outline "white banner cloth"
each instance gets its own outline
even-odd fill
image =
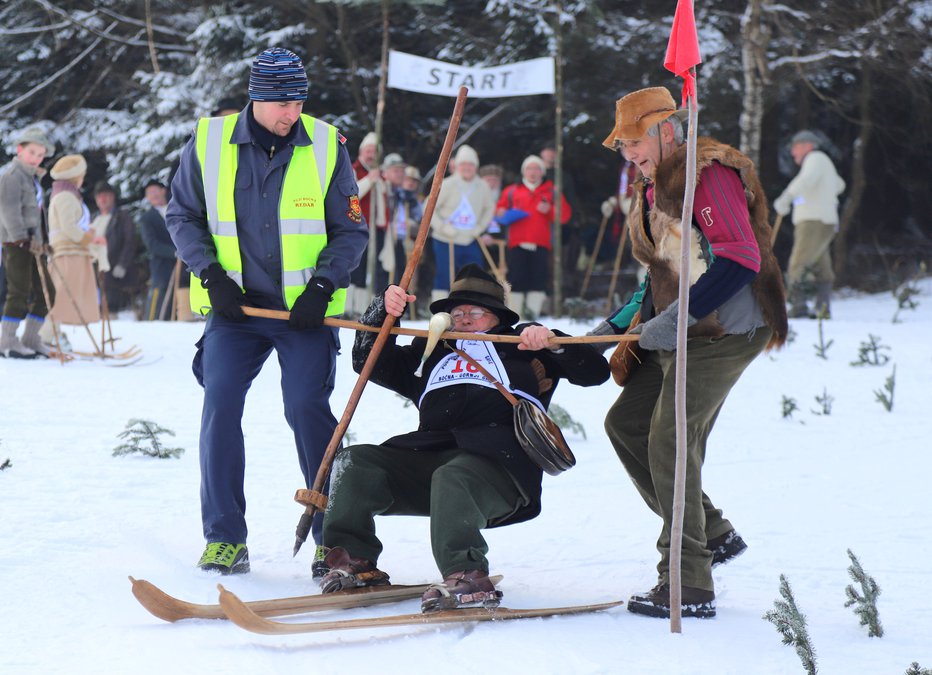
[[[387,87],[422,93],[456,97],[460,86],[467,86],[470,98],[494,98],[555,93],[554,60],[550,56],[506,65],[487,67],[472,67],[446,63],[397,51],[390,49]]]

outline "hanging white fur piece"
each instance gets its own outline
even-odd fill
[[[432,316],[429,322],[428,331],[427,343],[419,365],[415,373],[416,377],[421,377],[424,364],[434,349],[442,333],[448,330],[452,327],[452,318],[450,314],[446,312],[438,312]]]

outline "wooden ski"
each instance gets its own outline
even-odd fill
[[[367,587],[328,594],[321,594],[264,600],[243,603],[260,617],[271,616],[282,616],[338,609],[346,609],[401,601],[418,598],[429,588],[430,584],[396,585]],[[169,622],[187,619],[228,619],[219,604],[197,604],[184,601],[169,595],[150,582],[130,576],[133,594],[143,607],[156,617]],[[491,576],[493,583],[501,582],[502,576]]]
[[[623,605],[622,601],[595,604],[535,609],[483,608],[473,608],[443,611],[425,614],[420,613],[356,619],[297,623],[287,623],[270,620],[260,615],[233,593],[218,584],[220,606],[232,622],[243,629],[256,633],[271,635],[297,634],[392,626],[415,626],[433,624],[512,620],[596,612]]]

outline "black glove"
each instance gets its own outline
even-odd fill
[[[311,329],[320,327],[323,323],[328,305],[334,290],[334,285],[330,280],[324,277],[314,277],[308,283],[305,290],[296,300],[291,310],[289,322],[289,327],[295,329]]]
[[[227,274],[219,263],[211,263],[201,275],[201,284],[208,292],[212,310],[220,316],[230,320],[241,321],[245,320],[246,316],[242,309],[244,302],[244,294],[238,285]]]

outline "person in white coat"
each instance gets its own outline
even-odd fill
[[[467,145],[461,145],[454,158],[455,166],[454,173],[443,181],[431,222],[431,233],[436,262],[432,300],[446,297],[450,289],[450,269],[454,275],[462,266],[472,263],[483,266],[484,259],[477,240],[488,228],[493,216],[494,203],[490,189],[478,175],[479,158],[475,150]]]
[[[794,318],[809,317],[830,317],[830,300],[834,276],[829,248],[838,228],[838,197],[845,189],[845,181],[839,176],[831,159],[819,148],[821,138],[811,131],[805,130],[793,135],[790,152],[800,171],[774,203],[775,210],[782,216],[789,214],[792,208],[792,220],[794,227],[794,242],[789,261],[786,276],[790,305],[789,316]],[[810,312],[806,297],[812,289],[815,293],[815,308]]]

